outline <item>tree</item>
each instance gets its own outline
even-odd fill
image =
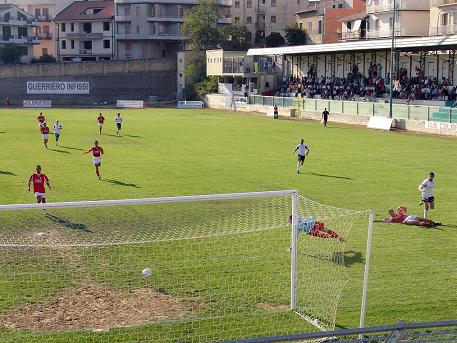
[[[242,51],[247,50],[249,44],[247,40],[248,36],[248,32],[246,27],[241,25],[239,22],[235,22],[234,24],[225,26],[220,28],[220,33],[221,39],[220,46],[225,50],[229,50]]]
[[[269,36],[266,37],[265,42],[266,47],[279,47],[285,45],[285,40],[280,33],[276,32],[272,32]]]
[[[300,45],[304,45],[306,44],[307,36],[307,32],[299,28],[298,24],[294,24],[292,25],[286,26],[284,30],[286,32],[286,36],[287,44],[290,46]]]
[[[56,62],[56,58],[51,54],[44,54],[38,58],[32,58],[32,63],[51,63]]]
[[[2,48],[0,50],[0,60],[5,64],[13,64],[20,63],[20,58],[22,54],[18,45],[14,44],[7,44]]]
[[[216,27],[216,24],[219,17],[217,7],[214,0],[198,0],[197,5],[186,11],[184,18],[184,22],[181,28],[181,33],[189,36],[189,42],[192,50],[197,51],[217,48],[220,40],[220,33]]]

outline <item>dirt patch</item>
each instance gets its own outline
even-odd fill
[[[27,235],[26,238],[27,241],[33,243],[43,243],[59,241],[62,237],[60,233],[56,230],[50,229],[52,230],[48,230],[39,232],[34,232]]]
[[[281,311],[285,311],[289,310],[289,306],[287,305],[275,305],[268,303],[257,303],[256,306],[257,307],[264,310],[275,312]]]
[[[190,303],[184,299],[158,292],[148,288],[142,288],[122,291],[110,289],[98,284],[94,284],[72,290],[48,304],[32,304],[0,314],[0,325],[10,330],[26,329],[31,330],[75,330],[79,329],[94,330],[105,330],[115,327],[134,326],[152,322],[177,319],[190,313],[197,311],[202,307],[201,303],[194,302]]]

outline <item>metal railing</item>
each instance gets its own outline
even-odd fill
[[[322,112],[325,108],[332,113],[361,116],[372,116],[389,117],[389,103],[383,102],[350,101],[342,100],[335,100],[317,99],[270,96],[250,95],[248,103],[252,105],[275,106],[286,108],[292,108],[312,112]],[[433,113],[439,112],[440,106],[434,106],[398,104],[393,103],[393,119],[400,119],[424,120],[428,121],[433,120]],[[449,121],[446,118],[446,122],[453,122],[454,113],[449,110]]]
[[[452,321],[430,322],[409,324],[399,323],[394,325],[380,326],[373,327],[309,333],[295,334],[289,335],[253,338],[225,341],[221,341],[218,343],[244,343],[289,342],[320,342],[328,340],[334,343],[399,343],[405,342],[428,343],[449,343],[457,341],[457,320]]]

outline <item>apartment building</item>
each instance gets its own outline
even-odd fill
[[[428,36],[430,23],[430,0],[395,0],[397,8],[397,15],[395,19],[395,31],[397,37],[415,37]],[[367,19],[366,39],[387,38],[391,36],[393,21],[393,0],[367,0],[366,9]]]
[[[430,20],[429,35],[433,36],[436,35],[452,35],[457,34],[457,0],[430,0]]]
[[[55,23],[52,21],[55,15],[69,5],[74,0],[9,0],[8,2],[12,3],[29,13],[33,15],[38,22],[37,35],[40,39],[40,43],[33,46],[33,56],[37,58],[43,55],[49,54],[50,55],[56,56]]]
[[[0,5],[0,48],[5,46],[7,44],[15,44],[19,46],[21,54],[21,58],[20,59],[22,63],[29,63],[33,56],[33,45],[38,44],[40,42],[36,35],[36,31],[39,25],[33,16],[16,6],[10,4],[8,5]]]
[[[283,31],[286,26],[296,23],[296,13],[303,6],[308,3],[308,0],[233,0],[233,5],[231,10],[232,20],[239,23],[247,28],[249,37],[248,40],[252,46],[260,47],[264,46],[265,38],[274,32],[280,33],[284,36],[285,32]]]
[[[57,57],[59,61],[68,62],[107,60],[113,59],[115,50],[114,43],[114,4],[113,0],[106,0],[104,1],[76,1],[72,3],[58,14],[54,19],[57,27],[56,35],[57,51]]]
[[[117,56],[119,59],[130,58],[150,58],[167,57],[175,59],[178,52],[184,50],[187,37],[181,34],[180,28],[184,20],[185,12],[197,4],[198,0],[115,0],[115,16],[116,28]],[[216,0],[219,13],[218,25],[231,24],[230,7],[232,4],[232,0]]]
[[[341,26],[342,28],[341,18],[354,15],[361,12],[365,13],[365,0],[323,0],[321,1],[314,1],[310,3],[297,12],[297,22],[300,28],[306,30],[307,34],[307,44],[335,43],[341,40],[342,33]]]

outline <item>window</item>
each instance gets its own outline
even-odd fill
[[[303,23],[300,22],[299,25],[299,27],[302,31],[303,29]]]
[[[85,41],[83,42],[84,50],[92,50],[92,41]]]
[[[139,6],[136,6],[135,8],[136,16],[139,16]]]
[[[61,47],[62,49],[66,49],[66,40],[62,40],[61,43]]]
[[[308,22],[308,31],[311,32],[312,30],[312,22]]]
[[[240,22],[240,17],[235,17],[234,20],[236,22]]]
[[[47,8],[43,8],[42,11],[43,15],[45,18],[45,19],[49,20],[49,9]]]
[[[103,42],[103,46],[105,49],[109,49],[111,47],[110,40],[104,40]]]
[[[70,41],[71,49],[73,49],[75,48],[74,40],[72,40]]]
[[[349,21],[347,23],[347,29],[350,30],[352,29],[352,23],[353,22]]]
[[[125,50],[127,51],[131,51],[132,49],[132,43],[130,42],[125,42]]]
[[[235,8],[240,8],[240,1],[235,1]]]
[[[248,31],[246,37],[247,42],[250,43],[252,40],[252,33]]]
[[[88,22],[89,23],[85,22],[87,23],[83,23],[83,32],[86,33],[91,33],[92,31],[92,23]]]
[[[448,25],[448,17],[449,17],[448,13],[442,13],[441,16],[441,25],[444,26]]]
[[[252,8],[252,0],[247,0],[246,3],[246,8]]]
[[[49,27],[48,25],[44,25],[42,28],[43,33],[48,34],[49,34]]]
[[[125,32],[126,34],[130,34],[131,30],[131,26],[128,24],[126,25],[125,26]]]
[[[103,30],[105,31],[109,31],[110,29],[110,22],[104,22],[103,25]]]
[[[271,23],[276,23],[276,16],[274,15],[273,17],[272,15],[270,19]]]
[[[65,23],[61,23],[61,31],[64,32],[66,31],[66,27]]]
[[[343,4],[338,4],[338,8],[343,8]]]
[[[380,29],[380,21],[381,20],[377,19],[375,21],[375,29],[378,30]]]
[[[271,7],[276,7],[276,0],[271,0]]]
[[[74,23],[71,23],[70,26],[70,31],[73,32],[74,32],[74,27],[75,29]]]
[[[319,20],[318,23],[318,34],[322,34],[322,20]]]
[[[37,18],[41,16],[41,9],[39,8],[35,8],[35,17]]]
[[[48,49],[46,48],[42,48],[42,55],[48,55]]]
[[[136,33],[139,34],[140,32],[140,26],[138,25],[136,25]]]
[[[389,28],[391,31],[393,24],[393,18],[391,17],[389,17]]]
[[[251,16],[247,16],[246,18],[246,22],[247,24],[251,24],[252,22],[252,17]]]
[[[28,33],[27,27],[18,27],[18,35],[20,38],[27,37]]]

